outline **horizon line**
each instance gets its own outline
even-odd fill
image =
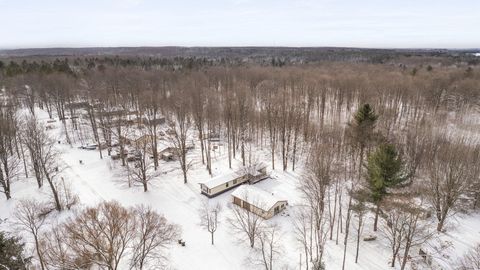
[[[277,45],[196,45],[192,46],[188,45],[146,45],[132,46],[128,45],[122,46],[99,46],[93,45],[91,46],[44,46],[35,47],[37,46],[27,47],[0,47],[0,51],[30,50],[62,49],[90,49],[127,48],[131,49],[138,48],[288,48],[311,49],[327,48],[340,49],[367,49],[390,50],[466,50],[464,51],[473,50],[480,50],[480,47],[379,47],[371,46],[373,47],[353,46],[299,46]]]

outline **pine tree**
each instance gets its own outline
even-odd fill
[[[7,269],[26,269],[30,262],[31,258],[23,258],[23,253],[25,244],[20,241],[20,238],[16,237],[11,237],[7,236],[4,232],[0,232],[0,265],[0,269],[4,268]]]
[[[374,132],[378,117],[372,107],[367,103],[360,107],[357,111],[353,117],[353,121],[350,125],[355,136],[356,140],[360,147],[364,148],[368,146],[368,143],[374,140],[375,132]]]
[[[362,162],[363,160],[363,156],[366,148],[370,146],[372,142],[376,139],[375,127],[378,117],[372,107],[368,104],[365,104],[359,108],[353,117],[353,121],[349,125],[349,134],[353,145],[360,150],[360,156]]]
[[[374,225],[374,231],[378,230],[377,229],[378,215],[380,211],[380,203],[387,194],[387,189],[395,187],[404,182],[407,178],[404,167],[404,163],[401,157],[398,153],[394,145],[390,144],[381,144],[375,151],[368,156],[367,165],[367,182],[371,198],[376,205],[376,209]]]

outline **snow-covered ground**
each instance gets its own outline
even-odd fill
[[[182,237],[186,242],[185,248],[175,243],[169,251],[171,269],[253,269],[248,263],[251,249],[247,243],[241,241],[226,221],[231,214],[230,206],[233,189],[209,200],[222,204],[221,223],[215,235],[215,245],[211,245],[209,233],[200,226],[199,209],[206,197],[200,194],[200,188],[198,183],[210,178],[208,172],[202,164],[199,146],[188,154],[188,159],[193,161],[193,168],[188,172],[189,184],[183,184],[183,178],[178,162],[161,162],[159,168],[162,173],[150,183],[149,191],[145,193],[140,186],[128,188],[125,180],[119,175],[120,163],[112,161],[108,156],[100,159],[98,151],[78,149],[78,145],[58,144],[59,148],[62,152],[62,158],[68,167],[64,173],[66,180],[71,182],[72,189],[79,197],[82,205],[94,205],[105,200],[116,200],[125,206],[133,206],[137,204],[145,204],[150,205],[170,221],[180,225],[182,229]],[[301,248],[297,242],[292,221],[292,217],[301,201],[301,195],[297,188],[298,181],[302,181],[302,166],[293,171],[270,170],[271,178],[255,184],[258,187],[288,200],[289,205],[285,211],[265,222],[281,225],[283,253],[276,265],[275,269],[300,269]],[[457,258],[480,241],[480,214],[459,214],[450,221],[447,233],[441,236],[444,243],[449,243],[449,248],[443,253],[449,253],[450,257],[439,254],[435,257],[447,270],[452,267]],[[355,269],[372,270],[389,269],[390,250],[386,240],[380,233],[377,240],[369,242],[361,241],[359,262],[355,265],[355,230],[352,229],[347,250],[346,269]],[[15,182],[12,188],[13,200],[7,201],[0,196],[0,219],[11,219],[13,210],[19,199],[28,198],[47,199],[49,192],[48,187],[38,190],[34,179],[30,178]],[[335,236],[333,241],[327,240],[325,258],[327,269],[341,269],[343,254],[343,235],[340,234],[339,244],[335,244]],[[233,171],[228,169],[228,160],[226,151],[221,147],[213,156],[213,175],[217,176]],[[255,156],[270,165],[270,156],[268,150],[257,149]],[[373,219],[369,216],[363,234],[367,234],[371,230]],[[232,166],[235,170],[240,167],[241,163],[238,156]],[[56,128],[51,132],[60,134],[60,122],[55,122]],[[47,116],[40,112],[42,121],[46,121]],[[3,229],[10,229],[8,223],[4,223]],[[420,264],[417,269],[427,266]],[[417,252],[412,252],[412,257],[416,256]],[[275,168],[281,168],[280,162]]]

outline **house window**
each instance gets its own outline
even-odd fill
[[[227,187],[229,187],[229,183],[227,181],[226,186]]]
[[[239,205],[237,206],[241,206],[241,200],[239,198],[235,197],[234,198],[234,204]]]
[[[237,179],[235,179],[234,181],[233,179],[233,184],[236,184],[237,183]]]

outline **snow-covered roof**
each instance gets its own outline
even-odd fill
[[[256,187],[252,185],[243,185],[239,187],[233,192],[232,191],[232,196],[236,197],[265,211],[269,211],[277,202],[282,201],[286,201],[286,200],[279,198],[272,194],[266,191]]]
[[[213,188],[231,181],[242,176],[243,175],[239,172],[232,172],[232,173],[221,175],[213,178],[209,180],[204,182],[200,182],[200,184],[202,184],[209,188]]]

